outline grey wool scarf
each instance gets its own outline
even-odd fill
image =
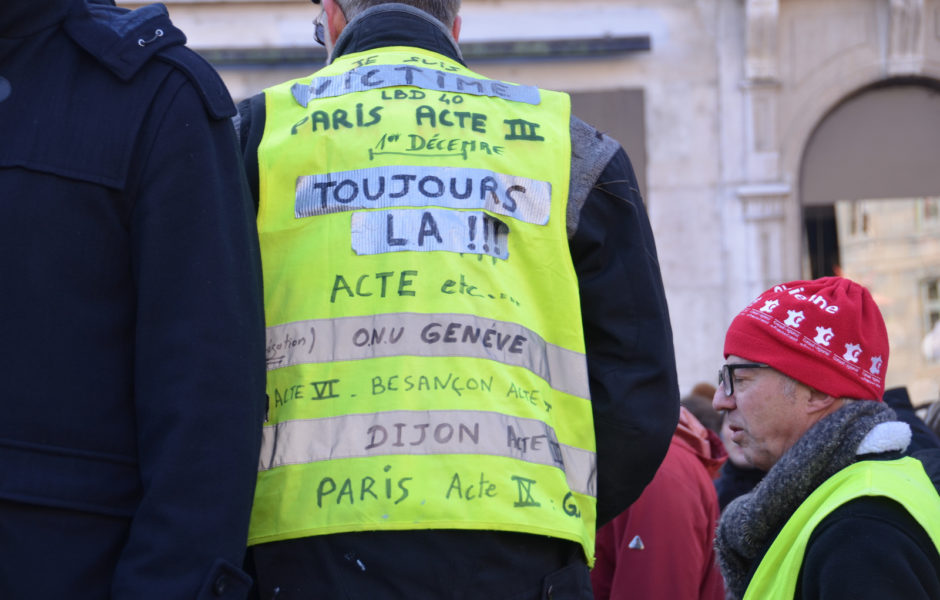
[[[715,544],[721,571],[725,581],[729,598],[742,599],[749,582],[750,569],[769,545],[772,538],[809,495],[832,475],[859,460],[855,452],[864,438],[876,425],[896,419],[894,411],[882,403],[870,401],[855,401],[848,404],[816,423],[789,449],[751,492],[735,499],[725,508],[718,526]]]

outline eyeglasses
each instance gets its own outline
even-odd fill
[[[732,364],[724,364],[719,371],[718,378],[719,387],[721,387],[726,397],[732,396],[734,392],[734,371],[743,368],[772,368],[768,365],[759,363],[736,363]]]
[[[314,32],[314,38],[316,42],[323,46],[326,46],[325,27],[325,23],[324,23],[326,15],[325,9],[321,9],[321,11],[313,23],[315,27]],[[340,3],[336,0],[333,1],[336,6],[345,17],[345,13]],[[311,0],[315,4],[321,4],[320,0]]]
[[[326,46],[325,35],[324,17],[326,16],[325,10],[321,9],[321,11],[313,23],[315,27],[314,36],[315,41],[322,46]]]

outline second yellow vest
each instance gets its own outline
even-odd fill
[[[757,569],[744,595],[745,600],[793,600],[807,544],[817,525],[834,510],[851,500],[865,496],[883,496],[899,502],[927,532],[940,552],[940,497],[919,461],[910,457],[889,461],[861,461],[843,469],[831,477],[818,488],[800,505],[774,540]]]

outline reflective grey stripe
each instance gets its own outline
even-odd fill
[[[356,414],[316,419],[287,421],[263,427],[259,472],[286,465],[306,464],[322,461],[361,457],[400,455],[487,455],[513,458],[531,463],[556,467],[564,471],[570,490],[596,497],[596,456],[593,452],[558,443],[554,429],[541,421],[482,411],[392,411],[372,414]]]
[[[292,86],[291,90],[296,102],[306,108],[312,99],[338,96],[367,90],[401,86],[411,86],[432,91],[461,93],[479,96],[497,97],[510,101],[536,105],[540,104],[540,90],[532,86],[510,84],[502,81],[464,76],[439,70],[419,67],[412,65],[376,65],[356,68],[341,74],[332,76],[316,77],[308,84],[297,83]]]
[[[353,250],[359,255],[369,255],[403,251],[443,251],[487,255],[506,260],[508,256],[508,243],[509,229],[506,224],[483,213],[428,208],[423,210],[399,210],[360,212],[352,214],[351,241]]]
[[[269,370],[300,364],[335,362],[394,356],[463,357],[483,358],[527,369],[547,382],[553,389],[586,399],[590,398],[585,355],[547,342],[536,333],[515,323],[496,321],[466,314],[393,313],[365,316],[301,321],[267,327],[267,366]]]
[[[551,204],[551,186],[549,182],[531,179],[475,168],[401,166],[396,165],[297,177],[295,197],[295,216],[299,218],[345,211],[395,207],[437,207],[486,210],[543,226],[549,220]],[[475,142],[461,142],[453,149],[466,151],[465,145]],[[398,146],[390,142],[388,148],[393,149]],[[406,138],[401,138],[404,144],[410,144]]]

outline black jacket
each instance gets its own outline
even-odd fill
[[[733,500],[739,496],[748,493],[759,483],[766,473],[764,470],[751,467],[739,467],[729,460],[722,465],[719,476],[714,482],[718,496],[719,505],[722,510]]]
[[[932,448],[940,448],[940,436],[930,429],[923,420],[918,417],[912,404],[906,387],[897,387],[886,390],[883,396],[883,402],[894,410],[899,420],[908,424],[912,431],[912,438],[910,448],[910,452]]]
[[[572,195],[569,200],[569,228],[570,248],[579,282],[597,444],[599,525],[615,517],[638,497],[662,461],[678,419],[679,398],[671,329],[652,231],[629,159],[620,146],[577,119],[573,119]],[[297,569],[284,561],[297,562],[305,542],[309,560],[331,565],[329,544],[338,549],[365,548],[371,536],[389,548],[424,548],[421,554],[376,552],[389,567],[401,573],[432,560],[436,570],[446,561],[439,549],[450,546],[455,554],[447,560],[445,589],[465,589],[469,581],[482,576],[473,556],[485,561],[492,580],[501,583],[516,569],[520,585],[531,571],[545,573],[544,564],[562,564],[579,554],[566,548],[570,543],[558,540],[538,542],[538,559],[528,566],[518,534],[490,534],[483,532],[389,532],[382,534],[346,534],[264,545],[254,556],[259,562],[259,580],[265,580],[262,571]],[[334,56],[388,46],[417,46],[462,62],[459,51],[438,23],[391,5],[383,5],[353,19],[338,40]],[[260,94],[239,104],[239,126],[248,175],[257,201],[257,150],[264,127],[264,95]],[[613,147],[600,164],[589,161],[606,143]],[[479,589],[479,597],[494,597]]]
[[[264,402],[264,339],[257,240],[250,197],[241,171],[231,121],[235,109],[220,79],[204,61],[184,47],[185,36],[171,24],[161,4],[134,11],[77,0],[4,0],[0,15],[0,235],[0,354],[0,549],[0,598],[189,598],[221,592],[221,597],[243,597],[249,583],[241,567],[255,477]]]

